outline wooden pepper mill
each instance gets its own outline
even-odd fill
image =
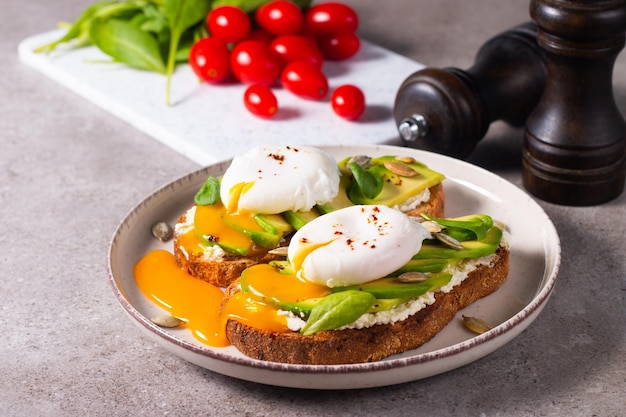
[[[425,68],[409,76],[402,84],[397,92],[394,108],[394,116],[401,138],[406,146],[444,154],[463,159],[469,155],[486,132],[492,121],[503,120],[514,126],[524,126],[527,117],[539,101],[544,89],[546,72],[543,54],[536,41],[536,26],[530,22],[502,33],[487,41],[478,52],[473,66],[466,71],[455,68]]]
[[[531,0],[530,13],[538,28],[537,37],[539,46],[545,51],[547,74],[545,91],[538,105],[528,118],[524,138],[522,175],[524,186],[534,195],[544,200],[560,204],[581,206],[604,203],[618,196],[624,187],[626,140],[626,124],[615,103],[612,88],[612,73],[615,60],[625,43],[626,21],[626,0]]]

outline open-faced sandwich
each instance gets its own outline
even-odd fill
[[[498,289],[507,278],[509,267],[509,250],[504,227],[485,214],[473,214],[449,219],[444,216],[443,176],[413,159],[394,156],[375,157],[354,156],[337,162],[327,153],[311,147],[259,147],[236,159],[221,178],[210,177],[196,195],[194,206],[181,216],[175,228],[174,253],[162,250],[151,251],[134,266],[135,279],[142,293],[172,314],[154,323],[187,327],[199,341],[217,347],[232,345],[249,357],[269,361],[299,364],[343,364],[375,361],[419,347],[440,332],[461,309]]]
[[[356,155],[338,162],[328,153],[314,147],[265,146],[252,149],[244,155],[236,157],[221,178],[210,177],[195,197],[195,203],[177,222],[174,235],[174,252],[177,263],[192,275],[218,286],[226,286],[239,277],[246,268],[281,258],[275,249],[287,245],[292,234],[312,220],[334,210],[358,204],[379,204],[392,207],[410,214],[425,213],[438,217],[443,216],[444,205],[443,176],[411,158],[391,156],[372,158]]]
[[[401,212],[382,205],[356,205],[329,213],[306,224],[291,238],[287,260],[249,267],[227,290],[222,309],[222,320],[226,322],[226,335],[230,343],[250,357],[270,361],[304,364],[335,364],[377,361],[388,356],[416,348],[432,338],[451,321],[459,310],[498,289],[505,280],[509,269],[509,250],[501,228],[487,215],[473,215],[452,219],[439,219],[424,215],[423,223]]]

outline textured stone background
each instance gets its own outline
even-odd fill
[[[461,369],[421,381],[377,389],[340,392],[284,389],[237,380],[191,365],[145,339],[123,313],[107,282],[106,257],[109,238],[128,210],[157,187],[199,167],[193,163],[21,63],[16,53],[19,40],[53,28],[58,20],[70,20],[92,2],[88,0],[3,1],[0,49],[4,58],[0,78],[0,138],[0,216],[4,230],[0,234],[0,330],[0,415],[6,416],[263,415],[332,416],[390,415],[537,416],[622,416],[626,407],[625,291],[626,287],[625,240],[626,196],[599,207],[571,208],[540,202],[555,223],[563,243],[563,261],[555,292],[544,311],[526,332],[496,352]],[[475,0],[349,1],[360,14],[362,37],[430,66],[469,68],[481,43],[490,37],[528,19],[528,1]],[[471,160],[520,185],[521,131],[496,122]],[[615,66],[615,95],[622,112],[626,113],[626,53],[621,54]]]

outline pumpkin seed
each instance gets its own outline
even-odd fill
[[[453,249],[460,250],[464,249],[463,245],[457,240],[454,238],[450,236],[440,232],[436,232],[438,233],[434,233],[434,237],[443,244],[448,247]]]
[[[470,330],[478,334],[484,333],[492,329],[492,326],[482,319],[474,317],[471,317],[463,315],[462,318],[464,325]]]
[[[358,155],[351,157],[347,164],[353,163],[355,163],[358,165],[363,169],[367,169],[371,166],[371,162],[372,158],[368,156],[364,155]]]
[[[417,161],[412,157],[408,156],[404,156],[402,157],[396,157],[395,159],[400,162],[408,164],[414,163]]]
[[[410,167],[402,163],[393,161],[385,161],[384,164],[385,168],[386,168],[393,173],[405,177],[412,177],[418,175],[417,171]]]
[[[173,230],[171,226],[165,222],[161,221],[153,224],[152,229],[152,234],[158,239],[162,242],[166,242],[170,240],[173,236]]]
[[[270,254],[280,256],[285,256],[285,258],[288,254],[288,247],[284,246],[282,247],[277,247],[267,252]]]
[[[413,271],[409,271],[411,272],[406,272],[399,275],[397,279],[402,282],[406,283],[421,282],[426,280],[430,277],[424,273]]]
[[[171,328],[178,327],[185,322],[177,317],[169,315],[161,315],[159,316],[155,316],[151,318],[152,322],[160,327]]]
[[[424,221],[420,223],[429,233],[433,234],[441,232],[443,230],[442,226],[438,223],[433,221]]]

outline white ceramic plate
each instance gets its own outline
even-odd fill
[[[116,230],[110,245],[109,260],[110,282],[123,309],[146,336],[174,354],[202,367],[237,378],[271,385],[313,389],[349,389],[382,386],[417,380],[452,370],[486,356],[516,337],[533,322],[545,305],[554,287],[560,263],[560,242],[554,225],[538,204],[524,192],[509,182],[485,170],[461,161],[440,155],[412,149],[389,146],[338,146],[325,148],[338,159],[353,155],[364,154],[371,156],[390,155],[410,155],[445,175],[446,216],[485,213],[507,224],[511,235],[511,267],[508,279],[499,290],[466,308],[438,335],[420,348],[373,363],[323,366],[319,365],[292,365],[254,360],[243,355],[234,348],[214,348],[201,344],[185,329],[163,329],[151,323],[149,317],[163,312],[140,293],[134,281],[133,266],[146,252],[158,248],[171,248],[172,243],[162,244],[151,235],[151,225],[158,220],[172,223],[192,204],[193,195],[209,175],[222,175],[229,162],[213,165],[190,174],[162,187],[132,209]],[[497,326],[478,336],[465,329],[460,320],[461,314],[480,317]]]

